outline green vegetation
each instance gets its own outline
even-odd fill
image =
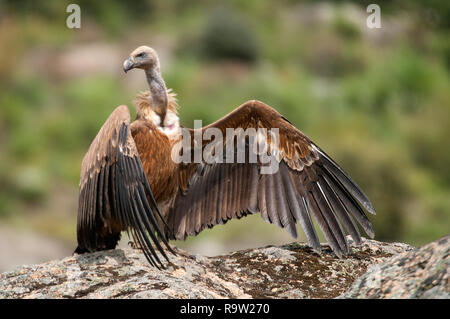
[[[163,48],[163,75],[168,85],[178,94],[183,125],[192,126],[194,119],[202,119],[204,124],[214,121],[248,99],[258,99],[274,107],[336,159],[368,194],[377,210],[377,215],[371,217],[379,240],[395,240],[420,245],[450,232],[450,54],[448,22],[450,18],[448,1],[379,1],[382,11],[382,30],[368,30],[365,25],[366,10],[361,2],[231,1],[221,5],[205,1],[141,1],[139,5],[116,1],[104,2],[78,1],[82,9],[82,30],[70,30],[65,27],[67,1],[23,1],[0,1],[0,202],[0,218],[24,226],[52,234],[73,243],[75,236],[77,189],[81,160],[90,143],[109,114],[119,104],[130,105],[134,95],[145,87],[145,82],[131,88],[123,74],[102,69],[79,74],[75,66],[67,71],[59,58],[73,49],[101,43],[121,49],[117,54],[124,56],[138,45],[145,44]],[[225,234],[220,226],[201,235],[200,240],[219,232],[224,240],[237,237],[243,227],[233,223]],[[260,236],[274,230],[275,226],[267,226]]]

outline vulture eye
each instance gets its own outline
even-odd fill
[[[135,56],[138,58],[144,57],[145,53],[143,52],[140,53]]]

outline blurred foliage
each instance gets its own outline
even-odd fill
[[[246,62],[255,62],[258,56],[258,47],[255,36],[247,24],[244,18],[237,15],[228,9],[220,7],[214,10],[211,15],[208,22],[205,27],[200,42],[203,54],[214,59],[220,59],[222,58],[240,60]]]
[[[132,95],[146,86],[127,88],[122,75],[99,71],[78,76],[60,75],[62,67],[58,59],[72,49],[95,43],[115,44],[125,54],[140,44],[162,43],[163,74],[168,85],[178,94],[183,125],[192,126],[194,119],[202,119],[204,124],[211,123],[247,100],[256,98],[274,107],[336,159],[368,194],[377,210],[377,216],[371,216],[378,239],[404,241],[419,245],[450,232],[450,52],[448,23],[450,18],[448,1],[379,1],[382,11],[382,29],[369,32],[365,25],[366,7],[372,1],[227,1],[225,5],[216,1],[144,1],[129,3],[117,0],[105,2],[77,1],[82,9],[82,30],[70,30],[65,27],[67,1],[0,0],[0,44],[0,70],[0,217],[39,221],[30,223],[35,227],[74,242],[78,177],[81,160],[88,146],[114,107],[124,103],[131,105]],[[233,223],[223,235],[225,240],[236,237],[242,229]],[[200,235],[200,240],[220,231],[219,227]],[[38,68],[43,55],[45,68]]]

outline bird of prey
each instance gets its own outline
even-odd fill
[[[257,100],[247,101],[230,113],[212,124],[194,129],[185,128],[180,125],[175,94],[167,88],[161,74],[159,60],[155,50],[147,46],[140,46],[132,52],[123,64],[124,72],[139,68],[145,73],[149,90],[139,94],[134,102],[137,112],[135,121],[131,122],[128,107],[122,104],[114,110],[101,128],[83,159],[81,169],[77,232],[78,245],[75,252],[82,253],[115,248],[123,231],[127,231],[141,248],[149,263],[157,267],[164,267],[162,256],[169,261],[163,246],[173,253],[168,240],[183,240],[217,224],[222,224],[231,219],[259,213],[265,221],[285,229],[296,239],[298,222],[314,250],[320,252],[321,247],[313,221],[317,224],[335,254],[340,258],[351,252],[345,235],[349,233],[358,245],[361,241],[357,221],[369,237],[374,238],[374,230],[365,212],[375,214],[375,209],[365,194],[340,166],[315,143],[273,108]],[[241,130],[230,137],[228,133]],[[269,131],[277,134],[263,134]]]

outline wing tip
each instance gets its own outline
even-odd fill
[[[365,211],[367,211],[373,215],[376,215],[376,211],[371,202],[370,201],[366,201],[362,203],[364,208],[367,210]]]

